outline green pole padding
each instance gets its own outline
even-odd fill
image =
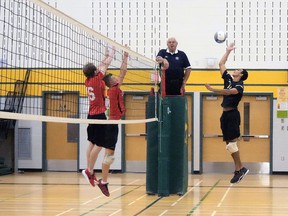
[[[146,194],[157,194],[160,196],[168,196],[171,194],[175,194],[182,195],[187,192],[188,182],[188,127],[187,104],[186,97],[176,96],[168,96],[160,99],[159,98],[158,115],[159,122],[155,122],[147,123],[147,160],[146,183]],[[149,96],[146,111],[147,118],[155,117],[155,96]]]
[[[157,194],[158,189],[158,122],[149,122],[151,123],[147,123],[146,129],[147,137],[147,146],[146,165],[146,193],[151,195],[153,194]],[[146,110],[146,118],[151,118],[155,117],[155,96],[149,96],[147,105]]]
[[[171,111],[171,123],[173,126],[171,132],[172,132],[170,142],[170,159],[171,157],[170,164],[171,169],[170,174],[170,194],[177,194],[182,195],[187,192],[188,182],[188,123],[187,106],[187,102],[186,97],[174,97],[170,99],[172,108],[174,112]]]
[[[188,143],[187,106],[187,102],[186,97],[176,96],[168,96],[163,98],[162,107],[162,111],[163,119],[161,123],[161,130],[159,134],[158,163],[158,194],[161,196],[165,196],[171,194],[177,194],[181,195],[187,192],[188,182]]]
[[[169,150],[170,144],[170,136],[169,131],[171,131],[171,124],[170,124],[166,122],[170,121],[169,116],[166,111],[168,106],[169,106],[168,102],[169,102],[166,98],[162,98],[162,106],[160,107],[159,116],[159,139],[158,144],[159,142],[158,149],[158,195],[161,196],[167,196],[170,194],[169,187],[169,180],[170,182],[169,176],[170,170],[169,166],[170,154],[170,148]]]

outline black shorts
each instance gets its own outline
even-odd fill
[[[183,83],[183,79],[166,79],[166,84],[165,88],[166,92],[166,95],[181,95],[181,90],[180,92]]]
[[[223,141],[230,141],[240,137],[240,114],[238,110],[236,109],[232,110],[223,112],[221,118],[220,117],[221,128],[223,136]]]
[[[106,141],[105,145],[107,149],[115,150],[116,145],[118,138],[119,129],[117,124],[110,124],[112,125],[107,125],[106,134]]]
[[[105,124],[104,124],[89,124],[87,128],[88,141],[98,146],[105,147],[106,126]],[[107,119],[105,113],[100,113],[102,114],[92,115],[88,115],[88,119],[106,120]]]

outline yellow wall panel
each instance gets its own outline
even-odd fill
[[[249,75],[248,79],[244,82],[247,84],[273,84],[280,85],[282,84],[287,85],[288,83],[288,70],[248,70],[249,74]],[[222,82],[221,76],[219,70],[192,70],[188,81],[188,84],[195,84],[206,83],[221,84]],[[233,70],[229,70],[227,71],[231,71]]]
[[[27,90],[27,95],[34,96],[41,96],[43,91],[80,91],[81,96],[86,96],[86,90],[84,85],[85,77],[83,74],[81,69],[31,69],[31,72]],[[245,83],[245,92],[273,92],[275,98],[277,89],[279,86],[288,86],[288,70],[249,70],[249,76]],[[220,76],[219,70],[192,70],[190,77],[187,83],[186,90],[188,92],[201,91],[206,91],[204,84],[207,83],[217,86],[221,86],[223,82]],[[122,91],[150,91],[151,87],[154,87],[154,83],[150,81],[151,70],[128,70],[122,86]],[[26,69],[0,69],[1,80],[0,84],[1,86],[1,90],[0,92],[1,96],[5,96],[8,91],[13,91],[14,87],[14,82],[17,80],[24,80]],[[117,76],[119,74],[119,70],[108,70],[113,74]]]

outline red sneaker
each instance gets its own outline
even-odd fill
[[[95,183],[97,184],[98,182],[96,176],[93,174],[94,175],[90,174],[91,173],[87,170],[89,169],[84,169],[86,170],[82,170],[82,173],[85,178],[89,184],[90,183],[93,187],[95,187]]]
[[[102,183],[102,179],[99,179],[98,187],[99,187],[102,192],[105,196],[109,197],[110,195],[108,188],[108,183],[104,184]]]

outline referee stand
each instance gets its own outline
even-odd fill
[[[162,92],[157,103],[158,103],[158,122],[147,123],[147,160],[146,183],[146,194],[158,194],[158,196],[168,196],[172,194],[182,195],[187,192],[188,182],[188,127],[187,104],[187,100],[185,96],[170,96],[165,95],[165,89],[161,86]],[[147,113],[147,117],[155,117],[155,97],[152,93],[148,98]],[[165,71],[162,71],[162,80],[165,79]],[[161,85],[166,85],[162,81]]]

